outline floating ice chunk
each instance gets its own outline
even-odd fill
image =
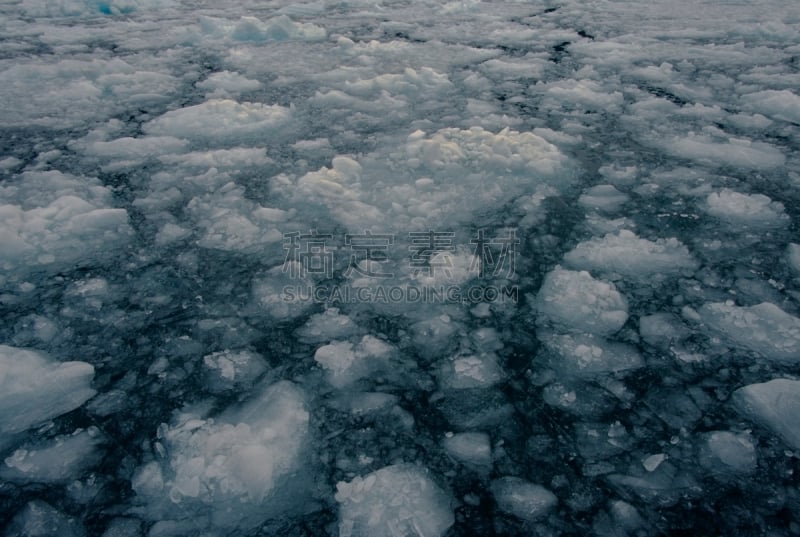
[[[83,152],[89,155],[112,159],[131,159],[140,160],[157,157],[161,155],[172,155],[184,152],[189,143],[185,140],[169,136],[150,136],[139,138],[125,137],[107,141],[77,142],[76,147],[82,148]]]
[[[769,169],[778,167],[784,164],[786,158],[780,150],[769,144],[736,138],[730,138],[726,141],[717,140],[709,136],[692,134],[686,137],[673,139],[663,143],[663,147],[666,152],[674,156],[698,161],[705,164],[728,166],[750,169]]]
[[[683,340],[690,335],[690,330],[673,315],[668,313],[657,313],[650,315],[639,318],[639,332],[643,340],[649,344],[661,348],[668,348],[670,344]]]
[[[788,224],[790,218],[785,214],[783,204],[773,201],[767,196],[760,194],[743,194],[727,189],[722,189],[721,191],[709,194],[706,200],[707,212],[713,216],[734,224],[757,228],[763,228],[780,226]]]
[[[756,470],[757,462],[756,448],[749,433],[736,433],[728,431],[713,431],[703,435],[703,443],[700,448],[700,463],[708,470],[714,474],[750,474]]]
[[[312,315],[304,325],[296,331],[297,336],[304,342],[313,343],[317,343],[339,339],[344,339],[357,334],[361,331],[360,327],[348,316],[340,313],[338,308],[327,308],[324,312]]]
[[[618,208],[629,200],[629,196],[618,190],[612,185],[597,185],[586,190],[579,198],[578,203],[585,208],[589,210],[598,210],[604,212],[615,212]]]
[[[327,372],[327,378],[331,385],[337,388],[343,388],[379,369],[385,368],[393,351],[393,347],[382,341],[370,335],[365,335],[357,345],[344,341],[331,343],[317,349],[314,358]]]
[[[492,78],[499,80],[508,80],[521,79],[525,80],[536,79],[540,79],[547,66],[548,61],[540,56],[529,54],[521,58],[501,59],[496,58],[488,60],[479,66],[480,70]]]
[[[629,230],[621,230],[615,234],[608,234],[602,238],[595,238],[579,244],[564,256],[564,261],[569,267],[581,270],[589,270],[617,274],[634,281],[646,281],[654,278],[671,276],[694,271],[698,266],[686,247],[675,238],[659,239],[655,242],[639,237]]]
[[[536,135],[505,129],[496,134],[477,127],[464,130],[448,128],[429,135],[422,131],[412,132],[401,147],[368,155],[359,160],[360,167],[337,168],[336,158],[331,169],[325,168],[305,175],[294,184],[277,185],[281,194],[294,199],[299,209],[310,201],[315,204],[303,210],[310,214],[317,214],[319,205],[324,206],[333,217],[348,228],[361,232],[365,229],[385,229],[386,220],[393,221],[398,228],[442,225],[468,221],[476,212],[509,203],[538,186],[551,186],[557,189],[567,188],[572,180],[567,158],[553,145]]]
[[[67,516],[47,503],[39,500],[34,500],[26,504],[24,508],[17,513],[5,529],[4,535],[8,537],[49,537],[53,536],[64,537],[85,537],[86,531],[78,520]]]
[[[36,351],[0,345],[0,432],[7,434],[19,432],[73,410],[79,407],[96,393],[90,386],[94,373],[94,366],[84,362],[56,362],[43,353]]]
[[[642,460],[642,464],[646,471],[651,472],[655,471],[667,457],[664,453],[659,453],[657,454],[649,455]]]
[[[229,409],[215,419],[205,419],[193,414],[179,415],[172,426],[162,425],[159,429],[159,438],[167,457],[161,462],[150,462],[138,468],[132,480],[132,486],[141,505],[140,514],[154,520],[175,522],[186,533],[199,534],[200,529],[224,532],[235,530],[246,531],[271,518],[279,516],[303,503],[297,499],[307,485],[298,474],[308,434],[309,416],[301,390],[292,383],[283,381],[261,389],[241,407]]]
[[[310,202],[327,206],[333,216],[347,224],[352,228],[356,228],[360,224],[367,224],[384,218],[378,209],[360,200],[361,178],[362,169],[359,163],[349,157],[339,156],[333,158],[331,168],[324,167],[317,171],[308,173],[298,180],[294,194],[295,199],[304,203]]]
[[[259,90],[263,85],[257,80],[250,79],[238,73],[229,71],[222,71],[210,75],[207,79],[197,83],[196,86],[200,89],[215,93],[226,93],[235,94]]]
[[[800,244],[790,243],[787,249],[787,260],[791,268],[796,274],[800,275]]]
[[[127,243],[131,234],[126,209],[95,208],[84,200],[73,196],[65,196],[47,206],[26,211],[15,205],[0,205],[0,248],[5,253],[0,269],[21,275],[38,270],[54,272],[76,265],[101,263],[109,249],[118,251],[120,246]]]
[[[68,480],[78,478],[87,469],[99,461],[101,455],[96,448],[104,440],[95,428],[87,430],[78,430],[71,435],[60,437],[43,445],[29,446],[18,449],[5,459],[4,463],[0,468],[0,478],[13,481],[48,483],[62,483]]]
[[[265,275],[254,278],[252,286],[252,295],[256,307],[274,319],[284,319],[297,317],[302,314],[313,305],[311,293],[312,280],[303,277],[295,278],[293,274],[303,275],[301,264],[291,261],[285,267],[277,266],[269,270]]]
[[[88,124],[92,121],[104,119],[116,113],[120,113],[132,106],[144,106],[168,100],[178,87],[179,79],[170,75],[152,71],[141,70],[119,58],[107,60],[97,58],[90,60],[63,59],[55,63],[51,60],[30,62],[16,61],[8,68],[0,72],[0,98],[6,104],[0,122],[3,126],[23,126],[38,125],[56,129],[65,129]]]
[[[384,74],[371,78],[353,79],[352,75],[348,75],[348,71],[344,71],[345,79],[340,83],[333,82],[333,86],[356,98],[371,99],[377,98],[383,91],[395,96],[401,96],[410,102],[417,101],[425,97],[430,98],[440,97],[454,88],[447,75],[439,73],[430,68],[424,67],[418,70],[411,68],[406,68],[402,73],[392,74]]]
[[[18,167],[22,164],[22,160],[12,156],[11,156],[0,159],[0,170],[5,171],[10,171]]]
[[[624,425],[618,421],[611,424],[601,423],[579,423],[575,425],[575,440],[578,451],[582,457],[588,461],[596,461],[608,458],[631,449],[632,439]]]
[[[685,497],[692,497],[703,491],[693,476],[679,470],[668,461],[664,461],[651,471],[645,471],[643,475],[628,475],[612,474],[607,477],[609,483],[627,493],[631,492],[635,494],[642,500],[651,504],[666,507],[673,505]]]
[[[279,242],[285,237],[276,227],[277,222],[288,215],[279,209],[261,207],[245,197],[245,187],[236,186],[234,182],[229,182],[213,194],[194,197],[186,207],[187,213],[194,217],[201,234],[197,244],[204,248],[226,251],[241,252],[259,251],[271,244]]]
[[[207,372],[208,388],[213,392],[222,392],[230,390],[247,390],[252,387],[255,382],[267,369],[267,364],[261,356],[251,351],[222,351],[205,356],[203,362]]]
[[[103,537],[140,537],[142,534],[142,523],[140,520],[132,518],[117,517],[111,520],[102,536]]]
[[[215,38],[228,39],[240,42],[263,43],[261,42],[294,40],[317,41],[325,39],[327,34],[324,28],[310,23],[300,23],[294,21],[286,15],[280,15],[271,19],[264,21],[252,16],[244,16],[237,20],[230,20],[203,16],[200,20],[201,39]]]
[[[476,429],[489,430],[508,424],[514,414],[514,407],[506,396],[496,388],[484,388],[465,389],[447,392],[443,400],[438,404],[442,413],[451,425],[458,430],[472,430]]]
[[[440,367],[439,374],[442,389],[460,389],[489,387],[503,380],[506,376],[498,363],[494,353],[481,353],[476,355],[460,356],[445,360]]]
[[[164,246],[172,244],[185,239],[191,236],[192,232],[189,230],[173,223],[168,222],[161,227],[161,228],[157,233],[155,237],[155,244],[158,246]]]
[[[23,9],[29,16],[40,17],[85,16],[98,15],[117,15],[126,14],[143,9],[157,9],[174,5],[172,0],[23,0],[22,5]]]
[[[0,265],[0,271],[8,272],[14,277],[22,277],[35,271],[54,272],[69,269],[73,265],[101,264],[116,254],[126,245],[132,234],[126,210],[110,208],[113,193],[96,179],[72,176],[56,171],[26,172],[19,176],[19,181],[9,182],[0,189],[0,251],[4,252]]]
[[[357,416],[362,416],[389,409],[394,407],[399,400],[397,396],[390,394],[379,392],[361,392],[343,391],[338,398],[333,401],[333,407]]]
[[[555,355],[551,360],[551,366],[571,375],[589,377],[612,373],[622,373],[644,367],[644,362],[638,351],[633,347],[624,343],[610,342],[602,338],[587,334],[563,335],[548,333],[541,333],[539,338]]]
[[[785,312],[772,303],[765,302],[749,307],[736,306],[731,302],[705,304],[697,310],[701,320],[710,328],[726,337],[729,342],[758,353],[768,359],[796,365],[800,359],[800,319]]]
[[[274,138],[281,129],[289,123],[291,114],[289,109],[278,105],[268,105],[261,103],[241,103],[228,99],[213,99],[203,103],[167,112],[144,125],[143,130],[150,135],[184,138],[195,142],[242,143],[263,144],[265,139]]]
[[[788,90],[766,90],[745,95],[741,97],[741,101],[751,110],[779,120],[787,121],[795,123],[800,123],[800,96]]]
[[[732,399],[737,411],[757,423],[767,428],[779,436],[794,449],[800,449],[800,381],[780,378],[763,383],[753,384],[740,388],[734,392]]]
[[[531,483],[520,478],[510,476],[497,479],[491,482],[491,490],[499,508],[505,512],[527,521],[535,521],[545,516],[551,512],[558,502],[556,496],[547,489],[537,484]]]
[[[548,84],[546,94],[554,100],[572,104],[578,104],[588,109],[599,111],[608,112],[619,108],[625,100],[622,93],[618,91],[609,92],[598,82],[591,80],[566,80]]]
[[[446,436],[443,441],[443,445],[448,454],[457,460],[468,465],[480,467],[486,467],[491,465],[492,460],[491,443],[489,435],[485,433],[475,432],[465,432]]]
[[[667,82],[672,81],[676,73],[673,67],[673,65],[667,62],[663,62],[658,66],[652,65],[631,70],[631,74],[649,81],[660,82]]]
[[[612,535],[618,535],[617,528],[620,528],[626,531],[628,535],[633,534],[637,530],[645,526],[645,522],[634,506],[624,501],[618,500],[610,502],[609,511],[616,527]]]
[[[481,2],[481,0],[460,0],[448,2],[441,6],[441,12],[446,14],[465,13],[473,12],[479,10]]]
[[[463,325],[446,314],[438,314],[434,311],[434,315],[418,322],[411,326],[411,332],[412,340],[419,353],[427,359],[439,358],[453,343],[454,337],[459,333],[465,331]]]
[[[628,308],[627,301],[617,290],[614,284],[593,278],[588,272],[563,270],[559,267],[547,274],[537,296],[535,307],[538,313],[558,325],[570,329],[602,335],[609,335],[619,330],[628,318]]]
[[[169,154],[159,157],[159,161],[165,164],[179,166],[186,169],[201,171],[209,170],[213,168],[221,172],[229,171],[234,172],[249,168],[254,168],[264,166],[273,162],[266,154],[266,149],[257,147],[251,148],[239,147],[228,149],[219,149],[207,151],[199,151],[182,154]]]
[[[339,537],[390,537],[418,535],[428,537],[441,537],[454,522],[450,496],[429,477],[426,470],[410,464],[399,464],[386,467],[362,477],[357,477],[350,482],[338,482],[335,500],[340,503],[339,518]]]

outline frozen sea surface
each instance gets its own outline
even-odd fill
[[[284,536],[421,537],[565,535],[798,535],[800,522],[800,5],[786,0],[737,0],[347,1],[1,0],[0,19],[0,531],[5,536]]]

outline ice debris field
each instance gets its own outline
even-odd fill
[[[367,537],[736,535],[777,537],[800,534],[800,4],[787,0],[673,0],[410,1],[0,0],[0,531],[6,536],[110,537],[245,536]]]

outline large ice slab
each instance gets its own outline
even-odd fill
[[[734,392],[732,399],[737,410],[743,415],[767,428],[780,437],[789,445],[795,449],[800,449],[800,381],[778,378],[767,382],[748,385],[739,389]]]
[[[732,301],[705,304],[697,310],[701,320],[714,331],[722,335],[732,344],[758,353],[771,360],[792,364],[800,362],[800,319],[785,312],[774,304],[767,302],[748,307],[736,306]]]
[[[90,386],[94,375],[94,367],[88,363],[75,361],[59,363],[43,353],[37,351],[0,345],[0,432],[7,434],[19,432],[73,410],[79,407],[96,393]]]
[[[620,294],[613,283],[595,279],[586,271],[574,271],[564,270],[559,267],[546,275],[536,300],[536,310],[545,317],[564,328],[602,335],[609,335],[619,330],[626,321],[628,307],[626,299]]]
[[[410,536],[441,537],[454,522],[454,517],[449,494],[439,487],[423,468],[408,464],[399,464],[386,467],[348,482],[338,482],[336,500],[340,503],[339,522],[339,537],[389,537]]]

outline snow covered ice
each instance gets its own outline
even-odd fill
[[[0,434],[0,534],[8,536],[249,536],[454,537],[464,535],[792,535],[800,533],[800,193],[800,5],[782,0],[550,1],[235,0],[224,5],[203,0],[7,0],[0,3]]]

